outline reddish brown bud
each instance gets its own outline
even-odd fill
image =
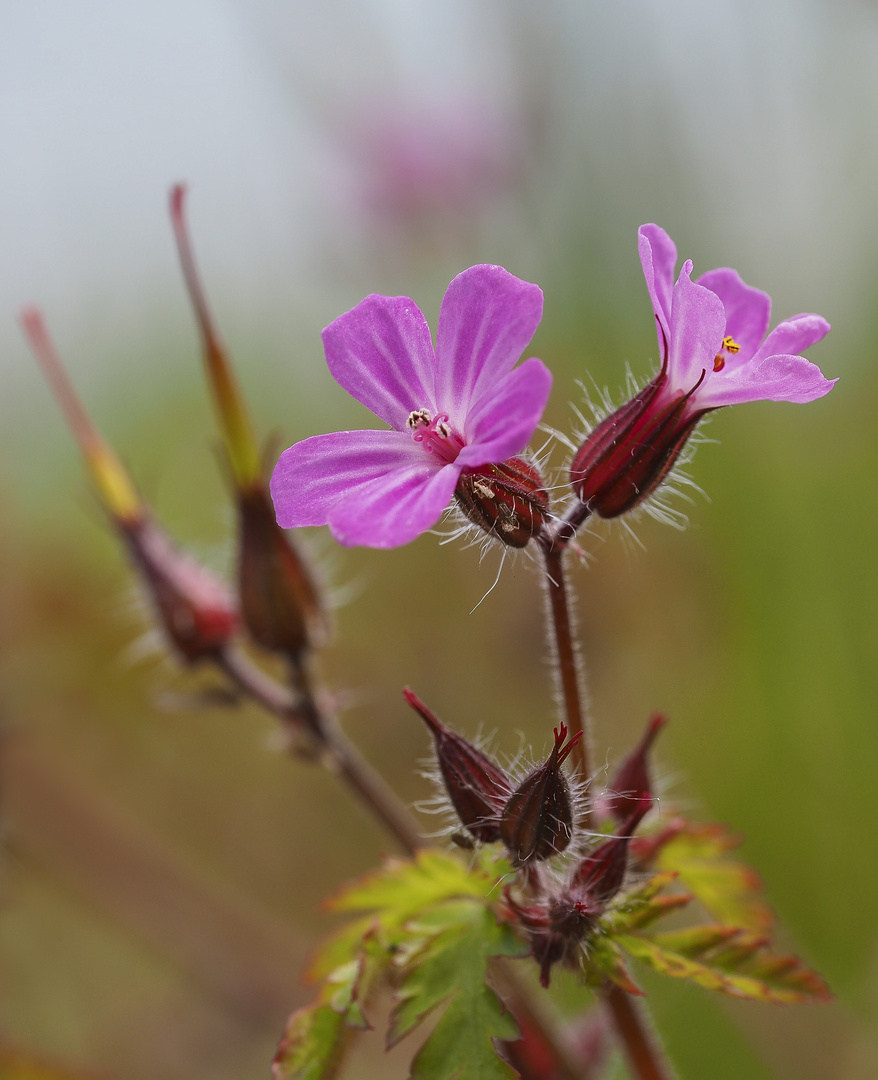
[[[500,827],[500,833],[514,864],[521,866],[532,860],[544,860],[565,850],[569,844],[572,836],[572,813],[569,786],[560,766],[580,739],[582,733],[578,732],[565,746],[568,730],[563,723],[554,732],[555,740],[553,748],[546,761],[531,772],[511,795],[503,811]]]
[[[443,725],[410,689],[402,691],[406,700],[419,714],[428,726],[434,738],[438,763],[447,793],[463,825],[476,840],[487,843],[498,841],[500,837],[499,818],[511,792],[511,784],[505,771],[465,739]]]
[[[571,462],[571,483],[576,493],[590,511],[604,518],[613,518],[633,508],[649,496],[667,476],[704,410],[693,412],[690,406],[690,394],[679,394],[669,400],[664,390],[667,379],[663,370],[634,397],[603,420],[587,437]]]
[[[628,846],[633,832],[651,806],[651,798],[645,797],[623,825],[619,833],[600,844],[578,867],[571,880],[569,888],[571,896],[576,898],[593,911],[598,911],[616,895],[622,887],[628,866]]]
[[[505,896],[506,902],[529,937],[533,956],[540,965],[540,982],[545,987],[549,987],[551,970],[554,964],[569,959],[593,922],[584,904],[566,895],[551,899],[547,903],[522,907],[513,901],[507,889]]]
[[[321,643],[325,635],[325,621],[317,590],[307,566],[291,541],[277,524],[274,510],[267,491],[260,481],[238,491],[238,504],[240,525],[239,588],[243,620],[252,638],[265,649],[285,654],[296,663],[305,649]]]
[[[656,713],[651,718],[640,742],[624,761],[609,784],[607,790],[603,792],[597,801],[596,810],[599,815],[611,816],[619,823],[625,822],[632,812],[640,803],[642,799],[652,797],[652,785],[649,773],[648,757],[656,737],[668,720],[663,714]]]
[[[511,547],[522,548],[541,530],[549,515],[549,502],[542,478],[533,464],[521,458],[513,457],[500,464],[488,464],[475,471],[461,475],[455,493],[456,503],[467,518],[492,536]]]
[[[162,529],[147,516],[133,522],[116,521],[117,526],[132,559],[144,580],[160,621],[171,644],[186,661],[193,662],[218,651],[229,641],[237,627],[237,613],[233,599],[222,583],[204,567],[178,549]]]

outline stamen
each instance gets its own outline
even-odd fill
[[[740,352],[741,347],[730,335],[723,338],[721,351],[715,356],[713,369],[716,373],[724,368],[726,360],[722,353],[735,354]]]
[[[464,444],[463,439],[454,432],[448,422],[449,418],[447,414],[440,414],[432,418],[428,409],[423,408],[411,412],[406,422],[412,433],[412,438],[423,446],[425,450],[434,453],[446,463],[454,461]]]

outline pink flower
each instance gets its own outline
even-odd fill
[[[827,380],[818,368],[798,353],[819,341],[831,329],[825,319],[815,314],[801,314],[784,321],[766,336],[770,318],[770,298],[763,292],[746,285],[734,269],[723,268],[709,272],[693,283],[691,261],[686,261],[675,284],[674,277],[677,256],[675,246],[664,230],[650,223],[639,228],[639,254],[655,314],[662,366],[655,378],[632,399],[601,422],[580,447],[571,465],[571,479],[578,495],[592,512],[609,519],[634,507],[654,491],[668,473],[696,424],[707,413],[722,406],[760,400],[808,402],[829,393],[836,380]]]
[[[461,476],[491,463],[500,463],[523,449],[540,419],[551,389],[551,374],[536,357],[514,366],[537,328],[542,314],[542,292],[537,286],[520,280],[497,265],[476,265],[451,281],[440,310],[435,350],[423,312],[409,298],[372,295],[328,326],[322,334],[328,364],[336,382],[388,424],[392,430],[349,431],[311,437],[283,452],[270,482],[279,525],[286,528],[326,524],[342,544],[389,548],[409,542],[436,523],[449,502]]]

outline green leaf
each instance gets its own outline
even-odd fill
[[[419,1025],[425,1017],[447,1001],[444,1014],[414,1060],[411,1073],[412,1080],[513,1080],[517,1073],[497,1057],[492,1039],[515,1040],[519,1035],[517,1023],[486,984],[486,968],[488,956],[525,956],[529,949],[506,924],[498,923],[488,908],[471,900],[443,904],[410,926],[417,940],[395,962],[404,969],[388,1036],[388,1047],[393,1045]]]
[[[369,932],[360,940],[357,957],[342,964],[330,973],[323,983],[316,1003],[291,1014],[271,1069],[273,1080],[332,1080],[336,1075],[355,1031],[371,1027],[364,1013],[363,1004],[375,982],[389,965],[390,955],[373,933]]]
[[[827,1000],[832,996],[822,979],[794,957],[770,953],[765,937],[744,929],[721,926],[703,926],[651,936],[635,934],[616,936],[615,943],[631,955],[663,974],[690,980],[707,989],[735,996],[775,1003],[788,1004],[814,1000]]]
[[[470,896],[482,899],[494,893],[498,880],[513,870],[505,859],[496,858],[490,851],[473,865],[465,863],[454,854],[433,849],[426,849],[417,853],[413,860],[389,859],[382,868],[363,877],[349,885],[328,904],[331,910],[358,912],[375,911],[383,924],[401,923],[423,908],[449,898]]]
[[[345,1029],[343,1017],[327,1005],[314,1005],[298,1010],[289,1018],[280,1044],[272,1065],[272,1080],[333,1080],[342,1061],[351,1034]]]
[[[762,932],[769,930],[775,922],[773,912],[761,896],[762,884],[758,874],[749,866],[729,856],[742,843],[741,838],[729,832],[723,825],[688,825],[658,851],[655,862],[660,869],[677,872],[681,883],[697,897],[712,916],[727,925]]]

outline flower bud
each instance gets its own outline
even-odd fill
[[[542,478],[533,464],[521,458],[513,457],[500,464],[488,464],[473,472],[461,474],[455,493],[457,506],[470,521],[508,546],[522,549],[541,530],[549,515],[549,502]]]
[[[641,741],[623,762],[606,789],[597,800],[595,809],[599,816],[611,816],[620,824],[626,820],[643,799],[652,796],[652,787],[648,766],[648,756],[656,736],[667,722],[667,717],[657,712],[650,720]]]
[[[406,700],[421,716],[433,735],[439,767],[447,793],[463,825],[476,840],[487,843],[500,840],[499,818],[512,790],[508,775],[489,758],[466,740],[443,725],[411,690],[405,689],[403,693]]]
[[[591,512],[603,518],[613,518],[633,508],[649,496],[667,476],[695,426],[706,410],[693,412],[689,407],[690,394],[679,394],[669,399],[665,390],[666,376],[663,370],[634,397],[599,423],[586,439],[573,458],[570,475],[574,491]]]
[[[238,492],[240,539],[238,567],[240,600],[243,620],[252,638],[265,649],[282,653],[296,662],[308,648],[321,643],[327,631],[318,593],[307,565],[276,521],[274,510],[265,486],[260,482]]]
[[[545,987],[549,987],[551,969],[555,964],[570,957],[592,924],[592,920],[584,904],[565,894],[538,905],[522,906],[514,902],[506,889],[505,899],[529,938],[533,955],[540,966],[540,983]]]
[[[652,800],[647,796],[640,801],[640,805],[631,812],[618,834],[601,843],[578,867],[571,880],[569,888],[570,894],[588,907],[592,911],[598,911],[612,899],[622,887],[628,866],[628,846],[633,832],[650,808]]]
[[[579,731],[565,746],[568,730],[563,723],[554,730],[555,741],[552,751],[546,761],[531,772],[511,795],[503,811],[500,826],[500,834],[514,864],[520,867],[532,860],[540,861],[564,851],[571,841],[573,821],[569,786],[560,766],[583,735]]]

